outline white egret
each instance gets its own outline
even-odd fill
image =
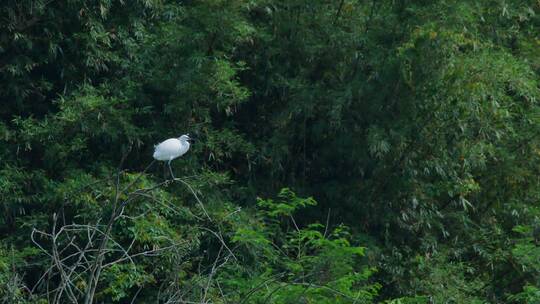
[[[167,161],[171,175],[173,179],[175,178],[172,171],[170,164],[172,160],[181,156],[185,154],[189,150],[190,146],[189,140],[191,140],[188,133],[177,138],[171,138],[164,141],[155,146],[155,150],[153,156],[154,159],[161,161]]]

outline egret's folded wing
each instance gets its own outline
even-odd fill
[[[178,156],[179,151],[180,143],[177,139],[169,139],[159,144],[155,147],[154,158],[158,159],[159,160],[169,160],[174,158]]]

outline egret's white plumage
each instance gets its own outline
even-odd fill
[[[183,155],[188,151],[190,146],[189,139],[188,135],[183,135],[179,138],[171,138],[164,141],[155,146],[155,150],[153,156],[156,160],[165,161],[169,161],[174,159]]]
[[[190,146],[189,140],[190,140],[189,135],[183,135],[178,138],[171,138],[164,141],[155,146],[153,158],[160,161],[167,161],[173,178],[172,170],[170,167],[170,162],[174,159],[179,157],[185,154],[189,150]]]

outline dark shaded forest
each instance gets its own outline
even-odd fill
[[[221,304],[374,303],[401,304],[424,303],[540,303],[540,2],[536,0],[308,0],[3,0],[0,11],[0,303],[217,303]],[[187,153],[171,162],[171,168],[152,157],[156,143],[188,133],[193,140]]]

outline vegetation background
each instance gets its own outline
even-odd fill
[[[0,300],[8,303],[540,303],[540,2],[536,0],[333,0],[3,0],[0,9]],[[172,163],[177,180],[171,181],[159,163],[151,163],[154,143],[189,132],[196,140],[188,154]]]

